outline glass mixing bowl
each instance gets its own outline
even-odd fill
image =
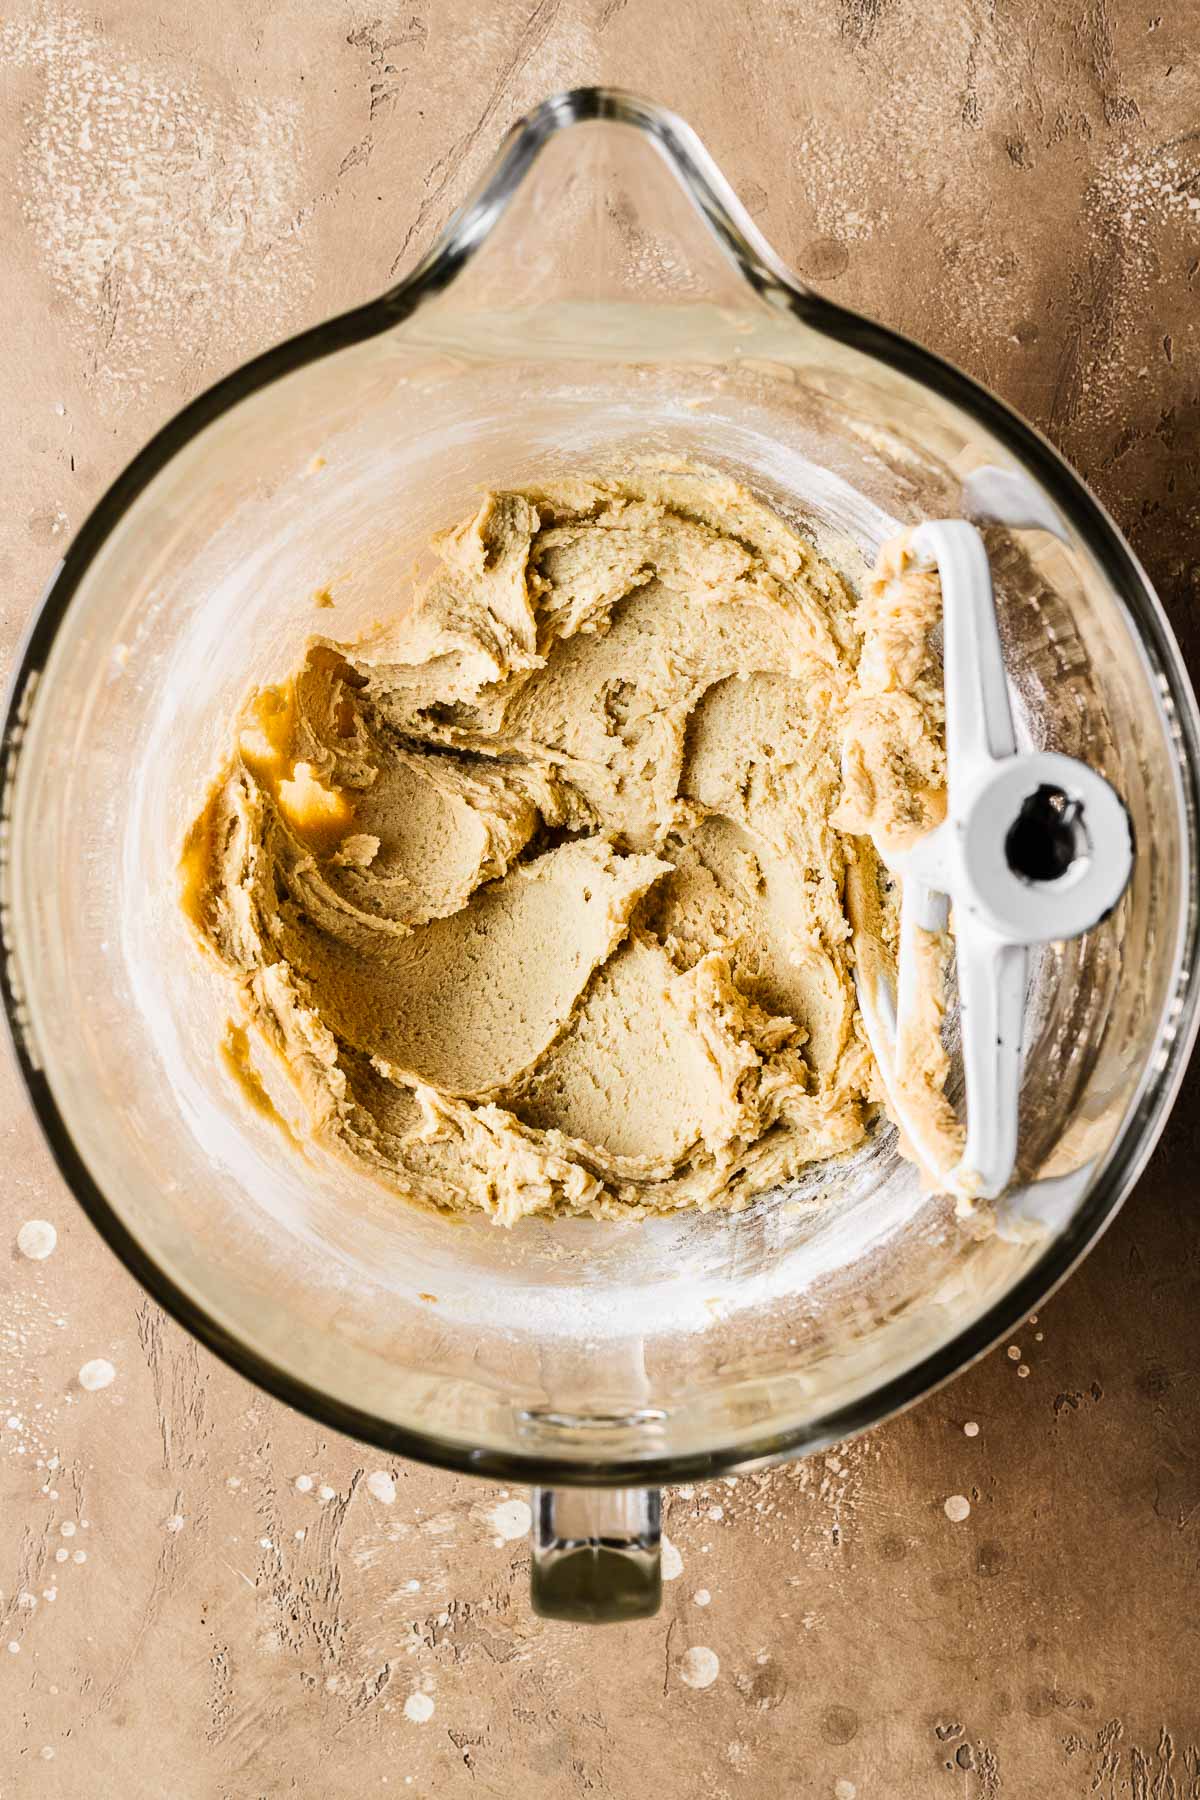
[[[200,397],[154,439],[104,497],[69,549],[19,657],[3,740],[5,999],[21,1068],[63,1176],[112,1247],[163,1306],[248,1377],[327,1424],[404,1456],[535,1485],[534,1602],[567,1617],[632,1616],[657,1604],[657,1486],[811,1451],[870,1425],[956,1372],[1039,1303],[1110,1221],[1158,1136],[1195,1028],[1197,709],[1177,648],[1147,580],[1108,517],[1051,448],[993,398],[934,356],[806,290],[774,256],[686,125],[624,94],[585,90],[550,100],[513,131],[492,170],[412,276],[378,300],[272,350]],[[229,1006],[225,984],[194,948],[178,899],[178,853],[249,685],[287,673],[314,627],[313,589],[333,586],[341,634],[403,604],[429,534],[471,510],[482,487],[600,466],[628,451],[695,458],[743,478],[855,581],[896,524],[979,509],[984,491],[1021,494],[1022,523],[987,526],[1013,701],[1026,743],[1083,758],[1105,773],[1131,809],[1137,850],[1132,884],[1115,914],[1081,940],[1044,949],[1028,995],[1018,1177],[988,1236],[966,1232],[896,1154],[894,1131],[741,1213],[614,1223],[452,1223],[405,1206],[251,1110],[216,1053]]]

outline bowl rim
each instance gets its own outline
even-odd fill
[[[974,419],[1033,474],[1078,534],[1131,619],[1175,732],[1183,838],[1180,918],[1170,986],[1159,1019],[1157,1046],[1117,1139],[1068,1226],[1004,1295],[943,1345],[854,1401],[797,1427],[688,1454],[595,1461],[476,1447],[387,1420],[317,1389],[231,1334],[131,1235],[87,1167],[27,1035],[6,903],[0,994],[15,1059],[46,1143],[64,1181],[105,1242],[160,1306],[221,1359],[262,1389],[323,1425],[385,1451],[452,1471],[541,1485],[648,1486],[701,1479],[806,1454],[869,1428],[923,1398],[982,1356],[1067,1278],[1115,1217],[1156,1145],[1183,1076],[1200,1022],[1200,985],[1188,980],[1200,937],[1196,834],[1200,803],[1200,711],[1174,634],[1145,572],[1108,513],[1044,437],[972,378],[907,338],[813,293],[768,246],[692,129],[663,107],[618,90],[596,87],[558,93],[513,126],[489,170],[412,273],[379,297],[290,338],[232,371],[175,414],[137,454],[94,506],[52,576],[19,645],[8,683],[0,750],[0,901],[4,901],[19,850],[9,828],[26,713],[36,703],[35,688],[89,566],[134,501],[177,453],[218,418],[276,380],[340,350],[394,329],[451,282],[484,242],[549,139],[576,125],[603,120],[639,130],[661,151],[725,253],[759,297],[814,330],[915,380]]]

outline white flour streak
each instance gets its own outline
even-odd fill
[[[143,392],[162,368],[177,367],[182,346],[194,347],[202,359],[210,339],[221,333],[262,345],[280,334],[311,279],[292,222],[302,202],[295,104],[207,92],[195,77],[123,58],[76,15],[46,13],[38,21],[0,26],[0,68],[36,70],[42,81],[27,112],[20,182],[24,211],[51,281],[74,306],[88,337],[94,380],[111,395]]]
[[[1161,279],[1162,229],[1169,220],[1181,226],[1180,252],[1188,251],[1200,221],[1200,196],[1195,191],[1197,169],[1194,151],[1166,147],[1143,151],[1123,144],[1098,172],[1086,199],[1097,265],[1104,269],[1111,288],[1104,328],[1095,332],[1081,377],[1089,415],[1107,419],[1126,405],[1130,375],[1130,341],[1142,326],[1149,307],[1149,291]]]

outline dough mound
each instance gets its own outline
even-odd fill
[[[185,851],[185,902],[196,929],[237,987],[241,1030],[275,1053],[302,1096],[313,1137],[410,1201],[513,1223],[527,1213],[628,1216],[693,1207],[737,1209],[813,1162],[852,1149],[867,1133],[879,1088],[856,1005],[846,872],[872,891],[871,943],[894,941],[894,901],[864,832],[880,821],[904,839],[940,817],[945,771],[925,645],[941,596],[920,576],[909,620],[884,627],[904,565],[893,554],[857,618],[852,594],[813,549],[743,488],[716,473],[687,465],[486,495],[475,514],[433,540],[437,570],[400,619],[353,645],[315,637],[298,673],[254,695]]]

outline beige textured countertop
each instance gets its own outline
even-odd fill
[[[0,1325],[0,1796],[132,1800],[418,1795],[640,1800],[645,1796],[924,1800],[924,1796],[1183,1800],[1200,1795],[1200,1291],[1195,1080],[1134,1200],[1086,1266],[1014,1342],[908,1416],[820,1461],[669,1496],[667,1529],[682,1562],[657,1621],[593,1635],[531,1618],[520,1507],[493,1516],[501,1491],[383,1459],[267,1401],[164,1320],[103,1247],[61,1186],[8,1064],[0,1068],[0,1237],[7,1245]],[[943,0],[701,0],[494,0],[325,5],[111,0],[80,14],[13,2],[0,22],[0,415],[7,455],[0,543],[0,652],[9,655],[62,546],[109,479],[174,407],[253,350],[378,290],[425,247],[513,117],[554,88],[603,78],[661,97],[694,122],[778,249],[831,294],[918,336],[989,382],[1044,428],[1096,484],[1147,563],[1184,637],[1196,645],[1200,228],[1200,7]],[[59,1228],[54,1256],[31,1264],[14,1250],[21,1222],[40,1216]],[[686,1685],[681,1658],[703,1647],[720,1661],[710,1686]],[[95,1356],[116,1365],[111,1386],[84,1392],[74,1374]],[[377,1470],[395,1476],[394,1501],[367,1485]]]

